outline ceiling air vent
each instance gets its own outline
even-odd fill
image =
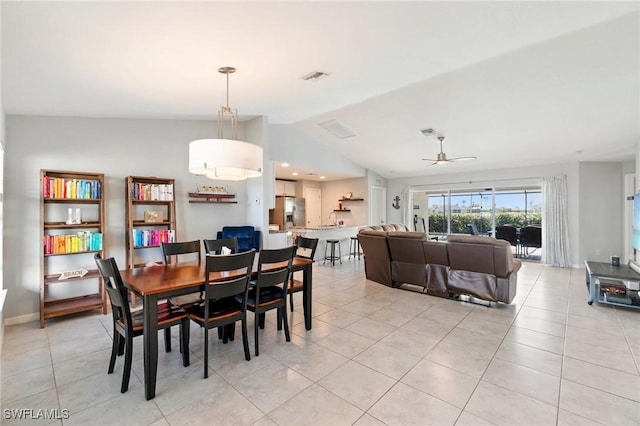
[[[435,135],[436,133],[434,129],[431,128],[421,129],[421,133],[426,136]]]
[[[332,134],[337,137],[343,139],[355,136],[355,133],[354,133],[336,120],[331,120],[323,123],[319,123],[319,125]]]
[[[302,77],[301,78],[306,81],[317,81],[324,78],[328,76],[330,74],[320,71],[314,71]]]

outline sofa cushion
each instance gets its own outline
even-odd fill
[[[489,237],[465,235],[449,235],[447,244],[449,256],[450,264],[453,269],[457,269],[492,274],[503,278],[515,270],[519,270],[519,265],[515,267],[510,243],[504,240],[499,240]]]

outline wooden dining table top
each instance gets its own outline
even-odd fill
[[[175,263],[166,265],[159,264],[120,271],[123,281],[135,292],[142,296],[193,287],[204,284],[206,261],[198,262],[189,262]],[[217,272],[211,272],[209,276],[209,282],[220,281],[241,276],[246,272],[242,268],[233,271]],[[313,263],[313,260],[299,257],[294,257],[292,264],[292,271],[301,270]],[[258,256],[255,256],[252,275],[257,274],[258,262]],[[263,270],[280,267],[279,263],[278,264],[263,265]]]

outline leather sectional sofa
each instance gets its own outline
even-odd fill
[[[411,232],[403,225],[379,225],[360,229],[358,237],[364,256],[366,278],[393,287],[409,284],[423,287],[425,292],[432,295],[446,297],[452,294],[467,294],[487,301],[510,303],[516,295],[517,273],[521,266],[520,260],[513,258],[510,244],[505,241],[483,236],[459,235],[449,235],[447,243],[428,240],[425,233]]]

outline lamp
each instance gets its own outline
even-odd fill
[[[229,107],[229,75],[237,70],[232,67],[222,67],[217,70],[226,76],[227,81],[226,106],[222,106],[218,114],[218,139],[202,139],[189,142],[189,171],[194,174],[206,176],[211,179],[237,181],[262,175],[263,149],[259,145],[237,140],[237,110]],[[231,126],[231,139],[224,139],[223,132],[225,119],[229,119]]]

